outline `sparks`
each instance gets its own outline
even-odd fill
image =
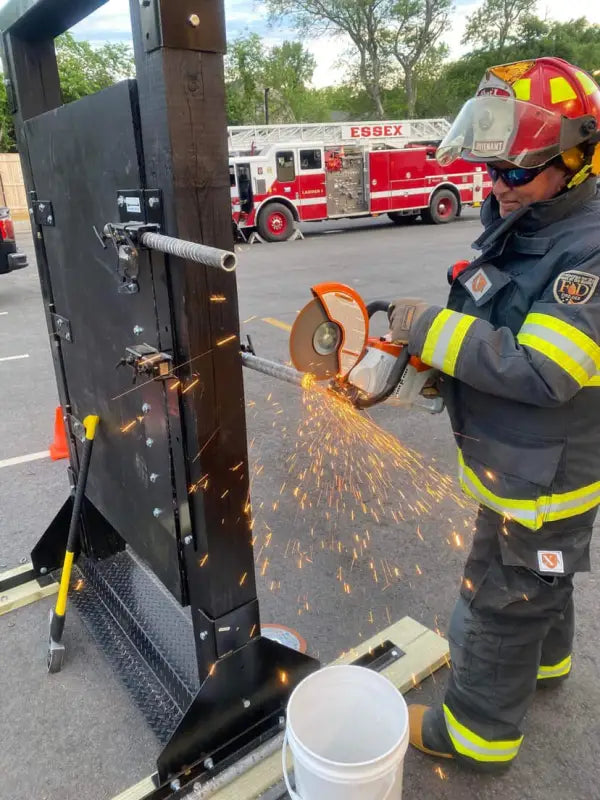
[[[200,382],[200,378],[197,377],[189,384],[182,390],[182,395],[184,395],[193,389]]]
[[[437,765],[434,769],[434,771],[438,776],[441,780],[448,780],[448,776],[445,772],[441,766]]]
[[[137,419],[135,419],[130,422],[121,428],[121,433],[126,433],[134,427],[137,423]]]
[[[223,346],[237,339],[237,337],[234,333],[216,342],[216,345],[219,347]]]
[[[227,299],[225,295],[219,294],[215,294],[210,296],[210,301],[214,303],[223,303],[227,301]]]

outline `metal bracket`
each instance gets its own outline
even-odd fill
[[[143,223],[154,224],[163,227],[163,204],[161,191],[153,189],[149,190],[127,190],[118,191],[117,200],[119,219],[121,223]]]
[[[381,672],[391,664],[403,657],[406,654],[390,640],[385,641],[351,663],[355,666],[360,666],[371,669],[377,672]]]
[[[199,609],[200,618],[204,618],[206,632],[213,630],[215,639],[217,656],[219,658],[246,645],[254,636],[254,632],[258,635],[260,628],[258,601],[254,600],[217,619],[212,619]],[[199,635],[203,638],[203,630]]]
[[[126,355],[118,361],[117,367],[126,366],[130,366],[134,372],[134,383],[139,375],[151,378],[164,379],[172,377],[172,355],[162,352],[151,346],[146,344],[141,345],[126,347]]]
[[[70,431],[73,436],[83,443],[86,437],[85,427],[82,422],[71,414],[67,414],[67,419]]]
[[[176,13],[166,0],[140,0],[142,38],[146,52],[151,52],[162,47],[174,49],[210,52],[224,54],[226,50],[225,22],[222,3],[216,3],[212,0],[178,0]]]
[[[34,221],[37,225],[55,227],[55,220],[52,203],[49,201],[43,201],[33,200],[32,206]]]
[[[124,223],[107,223],[104,227],[102,235],[95,230],[101,244],[105,249],[109,240],[113,244],[118,258],[117,273],[121,281],[118,288],[119,294],[135,294],[139,292],[138,278],[139,274],[139,251],[141,235],[146,232],[158,232],[159,224],[147,224],[143,222],[126,222]],[[141,215],[141,208],[139,198],[132,198],[132,206],[136,200]],[[122,198],[124,204],[125,198]]]
[[[67,318],[55,313],[50,314],[52,321],[54,334],[60,338],[70,343],[73,341],[71,326],[70,322]]]

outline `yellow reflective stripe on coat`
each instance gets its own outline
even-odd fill
[[[545,666],[540,665],[537,676],[538,680],[561,677],[568,674],[570,672],[572,664],[572,656],[570,655],[555,665]]]
[[[474,499],[503,516],[509,518],[534,531],[539,530],[545,522],[559,520],[580,515],[600,504],[600,481],[585,486],[573,491],[540,496],[534,499],[522,499],[502,497],[491,491],[465,462],[460,449],[458,453],[460,483],[463,490]]]
[[[587,381],[586,387],[600,387],[600,373],[591,378],[588,382]]]
[[[446,374],[454,376],[458,357],[467,332],[476,319],[475,317],[446,309],[443,309],[435,318],[429,329],[420,357],[423,362],[440,370]]]
[[[477,734],[458,721],[445,703],[443,707],[447,730],[453,745],[457,753],[477,761],[486,762],[501,762],[510,761],[516,757],[519,751],[524,736],[514,740],[487,740]]]
[[[592,339],[574,326],[554,316],[538,313],[531,313],[526,318],[517,336],[519,344],[536,350],[551,360],[568,373],[581,386],[587,385],[591,379],[600,371],[600,346]]]

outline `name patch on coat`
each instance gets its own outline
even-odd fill
[[[466,281],[465,281],[464,285],[475,301],[480,300],[492,286],[492,282],[488,277],[484,270],[480,268],[477,272]]]
[[[564,304],[582,304],[588,302],[593,295],[600,280],[600,277],[592,274],[580,271],[572,270],[560,274],[557,278],[554,284],[554,296],[557,301]]]
[[[562,551],[538,551],[538,566],[540,572],[547,572],[551,573],[564,574],[564,563]]]

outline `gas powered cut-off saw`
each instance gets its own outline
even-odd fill
[[[298,314],[290,334],[290,354],[293,365],[299,372],[311,374],[316,381],[330,380],[330,389],[341,394],[360,410],[385,402],[397,406],[418,406],[433,414],[443,411],[444,403],[434,383],[437,372],[416,358],[409,355],[407,347],[382,337],[371,336],[369,330],[371,318],[378,312],[388,313],[390,305],[387,301],[377,300],[366,304],[354,289],[339,283],[321,283],[311,288],[313,298]]]

